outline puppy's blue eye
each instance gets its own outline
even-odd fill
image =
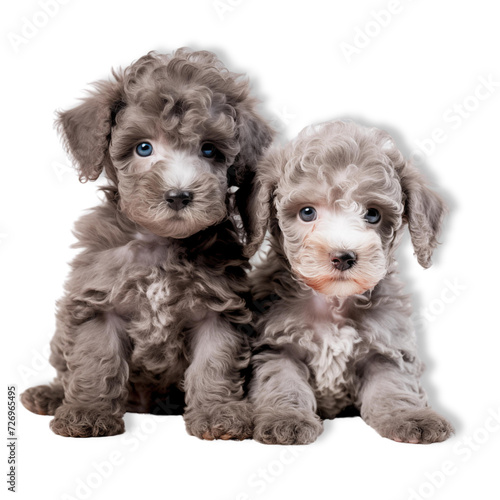
[[[202,144],[201,149],[201,155],[207,158],[212,158],[216,155],[218,151],[215,146],[214,144],[207,142]]]
[[[303,207],[299,212],[299,216],[303,221],[308,222],[314,221],[317,217],[317,213],[315,209],[312,207]]]
[[[366,214],[365,212],[364,218],[367,222],[371,224],[375,224],[380,221],[381,217],[380,213],[377,209],[373,208],[368,208]]]
[[[151,144],[147,142],[144,142],[137,145],[136,150],[137,154],[142,157],[146,157],[151,155],[153,151],[153,148]]]

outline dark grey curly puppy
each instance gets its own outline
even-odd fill
[[[429,267],[446,207],[439,196],[429,189],[416,169],[405,161],[387,133],[348,122],[331,122],[306,129],[290,144],[269,154],[262,163],[258,178],[263,188],[261,195],[251,203],[263,222],[270,217],[270,248],[260,267],[253,275],[253,294],[256,301],[272,303],[256,322],[259,337],[256,342],[250,398],[255,406],[255,439],[264,443],[297,444],[311,443],[322,431],[321,418],[333,418],[349,405],[357,406],[363,419],[383,436],[394,440],[415,443],[430,443],[446,439],[452,431],[451,425],[429,407],[419,380],[423,365],[418,359],[414,332],[410,319],[410,300],[398,278],[395,251],[407,225],[418,260],[423,267]]]
[[[180,49],[170,56],[150,52],[122,72],[114,72],[112,81],[98,81],[95,91],[76,108],[60,113],[58,124],[68,149],[77,164],[81,181],[97,179],[103,170],[109,182],[103,189],[107,199],[76,223],[77,246],[83,249],[73,262],[64,297],[58,303],[57,330],[52,341],[51,362],[58,372],[53,384],[31,388],[22,394],[22,404],[35,413],[55,415],[50,428],[59,435],[77,437],[115,435],[124,431],[123,413],[127,410],[139,412],[154,411],[155,401],[168,399],[177,390],[185,391],[186,409],[184,415],[188,432],[203,439],[248,438],[251,434],[251,414],[243,397],[242,373],[249,361],[248,339],[236,325],[247,323],[251,317],[244,300],[248,285],[246,274],[249,254],[241,243],[244,236],[251,250],[255,230],[246,202],[253,194],[254,165],[272,138],[272,130],[258,114],[246,80],[226,69],[213,53]]]

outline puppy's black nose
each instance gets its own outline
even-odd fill
[[[192,193],[185,191],[171,190],[165,193],[165,200],[170,208],[176,211],[182,210],[184,208],[192,201]]]
[[[340,271],[344,271],[350,269],[355,265],[357,257],[353,251],[344,251],[346,252],[336,254],[332,256],[332,261],[334,268]]]

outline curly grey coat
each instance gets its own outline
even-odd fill
[[[248,82],[225,68],[213,53],[180,49],[170,56],[150,52],[122,72],[113,72],[113,80],[97,82],[95,91],[74,109],[61,113],[57,122],[83,181],[97,179],[104,169],[110,184],[103,188],[107,199],[76,222],[77,246],[83,249],[73,262],[64,297],[58,302],[57,329],[51,344],[51,362],[58,372],[53,384],[31,388],[22,395],[22,402],[32,412],[54,415],[50,428],[57,434],[76,437],[114,435],[124,431],[124,411],[149,412],[167,405],[166,412],[175,410],[175,392],[185,391],[187,431],[201,438],[245,438],[251,436],[251,414],[243,397],[243,379],[241,373],[249,364],[249,340],[237,325],[247,323],[251,317],[244,300],[248,287],[246,275],[249,254],[242,244],[245,237],[249,249],[254,248],[254,221],[247,209],[247,199],[252,196],[254,169],[257,161],[272,139],[272,130],[255,111],[255,101],[249,94]],[[182,411],[183,399],[177,402]],[[237,214],[242,223],[235,224]]]
[[[270,153],[261,163],[258,178],[262,188],[259,198],[251,202],[262,222],[270,218],[270,248],[262,263],[252,276],[253,294],[256,301],[269,301],[273,304],[255,319],[258,333],[253,360],[253,377],[250,388],[250,399],[255,406],[255,439],[265,443],[291,444],[313,442],[322,430],[321,418],[333,418],[349,405],[357,406],[363,419],[383,436],[399,441],[425,443],[444,440],[452,433],[452,426],[428,406],[426,396],[419,382],[422,366],[418,358],[414,332],[410,319],[410,300],[398,278],[394,252],[407,224],[419,263],[428,268],[445,209],[442,199],[426,186],[419,172],[404,159],[387,133],[348,122],[332,122],[307,128],[291,143]]]

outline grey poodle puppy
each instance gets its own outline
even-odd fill
[[[251,315],[246,306],[248,257],[256,230],[246,202],[252,195],[256,162],[272,139],[273,131],[256,112],[256,101],[250,94],[248,80],[227,70],[213,53],[180,49],[172,54],[149,53],[123,71],[114,72],[111,81],[98,81],[93,92],[76,108],[60,113],[57,124],[83,181],[97,179],[104,170],[108,182],[103,188],[106,200],[76,222],[77,247],[82,249],[72,263],[72,269],[57,309],[57,328],[51,344],[51,362],[58,372],[53,384],[31,388],[22,394],[22,403],[34,413],[54,415],[50,428],[58,435],[78,437],[115,435],[124,432],[124,411],[155,412],[157,406],[182,412],[185,392],[185,422],[189,433],[203,439],[242,439],[252,436],[251,413],[245,400],[242,373],[248,366],[250,355],[248,338],[239,326],[249,322]]]
[[[449,423],[430,408],[419,380],[423,367],[417,355],[415,334],[410,319],[411,305],[398,276],[395,252],[407,225],[418,261],[425,268],[429,267],[445,210],[443,200],[429,188],[416,168],[404,159],[389,135],[382,130],[362,127],[350,122],[335,121],[305,128],[296,139],[284,147],[271,151],[261,163],[258,180],[263,190],[252,204],[257,215],[264,221],[270,218],[270,248],[252,277],[253,296],[261,311],[256,318],[257,339],[252,363],[253,373],[249,396],[254,406],[254,439],[264,443],[301,444],[313,442],[322,431],[322,418],[333,418],[348,407],[356,407],[363,419],[383,436],[401,442],[430,443],[444,440],[454,431]]]

